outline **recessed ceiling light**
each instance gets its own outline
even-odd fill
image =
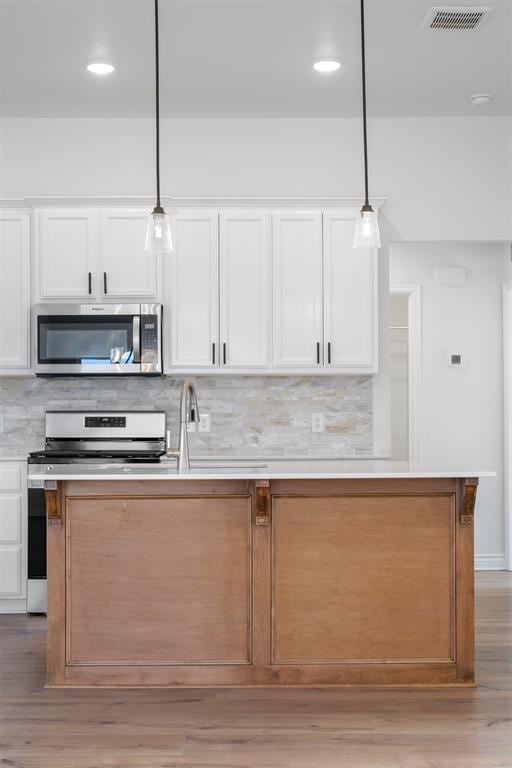
[[[317,72],[326,73],[330,73],[339,70],[341,67],[341,61],[338,59],[327,59],[325,60],[320,60],[313,63],[313,67]]]
[[[104,60],[93,60],[95,61],[90,61],[85,64],[86,69],[90,72],[97,75],[104,75],[111,74],[115,70],[115,66],[112,62]]]
[[[493,100],[493,95],[488,93],[483,93],[477,94],[472,95],[470,99],[473,105],[478,107],[479,106],[485,105],[489,103]]]

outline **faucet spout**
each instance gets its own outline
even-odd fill
[[[180,432],[178,458],[178,472],[190,472],[190,463],[188,439],[188,423],[195,422],[199,422],[199,413],[196,388],[192,380],[188,379],[184,381],[182,388],[180,406]]]

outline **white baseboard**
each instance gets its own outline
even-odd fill
[[[0,599],[0,614],[26,613],[26,605],[27,607],[26,599],[8,598]]]
[[[475,570],[506,570],[505,554],[501,554],[499,555],[479,555],[475,556]]]

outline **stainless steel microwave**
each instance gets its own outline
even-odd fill
[[[33,306],[32,319],[33,363],[35,373],[42,376],[61,375],[162,375],[162,306],[157,304],[41,304]]]

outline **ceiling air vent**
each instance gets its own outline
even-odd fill
[[[492,7],[486,6],[438,6],[430,8],[422,24],[423,28],[438,30],[474,30],[479,28],[492,11]]]

